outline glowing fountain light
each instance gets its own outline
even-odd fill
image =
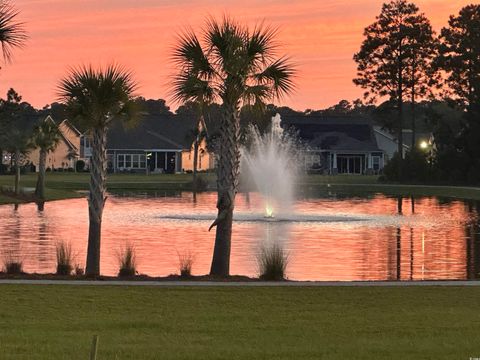
[[[274,218],[273,209],[273,207],[268,204],[267,203],[265,210],[265,217],[268,218]]]

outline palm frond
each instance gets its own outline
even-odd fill
[[[33,131],[33,142],[35,146],[41,149],[46,151],[50,151],[54,150],[60,141],[61,137],[61,134],[57,124],[52,120],[46,119],[48,120],[43,120],[38,124],[35,127]]]
[[[76,68],[71,68],[67,76],[61,80],[57,90],[60,101],[66,104],[71,115],[80,122],[88,127],[105,126],[111,121],[116,118],[120,118],[125,119],[127,112],[131,114],[127,117],[130,118],[133,114],[134,105],[130,104],[133,100],[134,94],[137,88],[137,84],[133,79],[132,73],[119,65],[113,64],[103,69],[96,70],[91,66],[83,66]]]
[[[259,85],[246,86],[244,94],[243,99],[244,104],[249,105],[254,105],[258,103],[262,103],[264,104],[267,100],[271,98],[271,90],[269,86],[261,84],[257,84]]]
[[[289,58],[282,57],[269,65],[261,72],[254,75],[254,79],[261,84],[269,84],[272,88],[273,95],[278,98],[280,98],[289,93],[293,91],[295,87],[293,80],[293,78],[296,72],[295,67],[290,61]]]
[[[204,35],[205,41],[209,46],[209,50],[212,54],[214,59],[214,65],[222,69],[225,74],[237,74],[244,67],[245,55],[245,44],[248,37],[248,29],[225,15],[221,23],[212,18],[207,19],[207,26]]]
[[[260,24],[256,25],[252,32],[249,36],[246,46],[247,57],[252,61],[259,61],[263,63],[268,60],[275,55],[276,50],[278,46],[274,40],[278,32],[278,28],[270,26],[266,26],[262,21]]]
[[[28,36],[24,28],[24,24],[16,21],[19,12],[11,5],[9,1],[4,0],[0,2],[0,43],[2,47],[3,58],[7,62],[11,62],[14,48],[20,48],[24,46]]]
[[[214,70],[209,61],[209,60],[202,47],[199,40],[193,31],[190,29],[178,36],[178,46],[174,48],[172,58],[174,62],[179,68],[196,73],[203,77],[208,78],[214,75]]]
[[[210,81],[201,79],[193,72],[184,72],[175,76],[172,83],[172,96],[174,101],[185,102],[191,101],[197,103],[204,103],[202,104],[210,103],[214,98],[214,90]]]

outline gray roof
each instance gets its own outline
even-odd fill
[[[299,138],[312,148],[325,150],[348,151],[360,152],[367,151],[381,151],[378,147],[373,131],[373,125],[371,120],[362,117],[344,116],[306,116],[286,116],[282,117],[282,127],[287,128],[292,128],[297,131]]]
[[[143,116],[139,124],[132,128],[126,128],[119,122],[114,123],[109,130],[107,141],[107,149],[138,149],[149,150],[154,149],[177,150],[190,149],[193,139],[193,134],[192,132],[196,125],[197,120],[193,117],[184,117],[176,115],[156,114],[148,114]]]

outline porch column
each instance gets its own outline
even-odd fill
[[[333,165],[332,174],[334,175],[338,174],[337,161],[337,155],[335,151],[333,154]]]
[[[176,155],[176,164],[175,162],[176,167],[176,171],[177,173],[181,172],[181,152],[177,152]]]

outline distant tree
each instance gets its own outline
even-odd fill
[[[212,99],[221,101],[223,112],[219,129],[219,159],[217,169],[217,184],[218,198],[217,202],[218,216],[210,228],[217,226],[213,258],[210,274],[224,276],[229,276],[229,273],[233,210],[238,186],[240,157],[239,145],[240,127],[240,109],[243,104],[251,104],[259,108],[264,108],[266,102],[291,91],[293,86],[292,80],[293,68],[287,58],[275,58],[276,47],[274,41],[276,34],[274,29],[260,25],[251,30],[227,17],[220,22],[210,18],[201,40],[192,32],[187,32],[180,37],[179,42],[174,51],[174,58],[180,70],[173,82],[173,92],[178,100],[185,102],[197,99],[198,93],[211,94]]]
[[[146,99],[143,97],[136,97],[136,101],[141,110],[149,114],[164,115],[174,115],[171,111],[169,106],[166,105],[166,101],[163,99]]]
[[[68,114],[66,105],[61,103],[55,102],[53,102],[53,103],[45,105],[39,112],[40,115],[45,118],[49,115],[55,120],[57,121],[61,121],[67,119],[68,119],[69,114]],[[78,130],[83,131],[83,128]]]
[[[13,49],[23,47],[28,37],[26,32],[25,32],[23,23],[17,21],[17,17],[19,13],[9,1],[4,0],[0,0],[0,42],[2,49],[3,58],[4,62],[8,63],[12,61],[13,53]],[[0,123],[0,171],[3,170],[3,152],[6,144],[5,139],[2,140],[1,134],[6,134],[5,123]]]
[[[468,157],[468,169],[466,173],[469,181],[480,182],[480,5],[468,5],[460,10],[458,16],[450,16],[449,25],[441,30],[439,51],[439,55],[436,62],[440,70],[446,73],[446,84],[459,105],[465,110],[463,125],[459,136],[457,150],[465,152]]]
[[[434,61],[437,54],[438,46],[438,42],[429,20],[423,14],[419,14],[415,23],[411,28],[410,40],[408,45],[410,54],[408,84],[407,93],[410,98],[411,111],[412,149],[416,144],[416,107],[418,99],[422,99],[433,96],[433,89],[440,83],[441,79],[440,73],[434,65]]]
[[[40,199],[45,199],[45,185],[46,163],[46,159],[48,152],[55,150],[61,138],[61,134],[57,124],[48,118],[36,125],[33,131],[33,143],[39,150],[39,169],[35,191],[35,195]]]
[[[15,171],[14,191],[18,196],[20,189],[20,171],[26,155],[32,148],[31,136],[33,127],[33,122],[37,115],[36,111],[30,104],[21,101],[21,97],[14,89],[10,89],[7,93],[7,99],[0,99],[0,141],[5,149],[10,153],[14,161]]]
[[[90,276],[98,276],[100,272],[100,249],[102,216],[106,198],[106,176],[107,158],[106,154],[107,132],[113,121],[118,119],[127,123],[131,123],[138,119],[138,104],[134,101],[133,94],[136,88],[136,84],[130,72],[116,65],[111,65],[104,69],[95,69],[91,66],[74,69],[62,80],[59,86],[59,95],[73,117],[74,121],[80,124],[82,128],[86,128],[92,139],[92,155],[90,167],[89,220],[89,230],[86,269],[86,274]]]
[[[374,102],[379,97],[387,97],[392,102],[396,103],[398,114],[396,125],[399,157],[403,157],[403,129],[404,117],[403,112],[404,102],[409,92],[413,90],[411,98],[424,95],[426,77],[425,72],[431,58],[433,35],[429,21],[419,10],[417,6],[404,0],[396,0],[383,4],[381,12],[374,23],[368,26],[364,32],[365,39],[362,44],[359,52],[354,55],[354,59],[357,63],[357,77],[353,80],[355,84],[367,90],[364,96]],[[425,57],[425,61],[420,60],[421,56]]]

